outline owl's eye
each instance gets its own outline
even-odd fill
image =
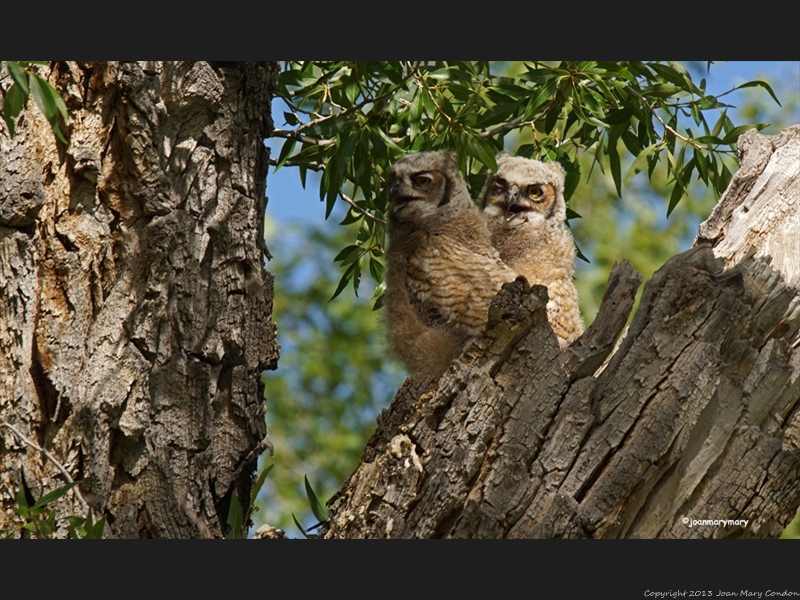
[[[504,179],[500,178],[496,178],[492,181],[491,188],[491,192],[496,195],[502,194],[506,191],[507,187],[507,183]]]
[[[543,191],[540,185],[531,185],[526,188],[526,193],[529,198],[536,200],[540,199],[543,194]]]
[[[424,189],[430,186],[433,180],[429,175],[421,174],[422,175],[417,175],[412,178],[412,182],[414,186],[420,189]]]

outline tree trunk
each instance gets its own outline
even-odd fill
[[[90,505],[96,518],[107,515],[106,537],[222,537],[232,493],[247,502],[258,455],[268,444],[259,374],[264,369],[275,368],[279,350],[272,315],[273,279],[263,266],[263,225],[268,152],[262,141],[271,133],[270,103],[277,67],[274,63],[58,63],[42,72],[63,96],[69,110],[68,145],[57,142],[46,120],[31,101],[13,139],[0,133],[0,386],[0,528],[7,526],[21,486],[35,499],[70,479],[82,480],[79,494],[68,494],[58,506],[58,515],[83,514]]]
[[[506,285],[492,304],[486,330],[464,351],[432,390],[409,378],[381,419],[358,468],[332,500],[327,537],[652,538],[777,537],[800,505],[800,166],[800,125],[769,138],[750,130],[739,139],[740,169],[691,249],[667,262],[647,284],[629,329],[614,346],[630,312],[640,280],[625,260],[614,267],[597,319],[577,342],[562,352],[545,315],[546,289],[520,280]]]

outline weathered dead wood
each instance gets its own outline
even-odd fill
[[[472,343],[432,390],[410,378],[382,417],[359,466],[334,499],[327,537],[668,537],[776,537],[793,516],[800,502],[800,302],[795,265],[800,253],[800,236],[784,233],[799,223],[798,126],[771,138],[750,132],[740,141],[742,167],[702,231],[696,247],[668,261],[646,285],[636,314],[624,337],[608,357],[629,313],[639,281],[626,262],[615,266],[596,321],[575,344],[561,353],[544,315],[546,289],[519,281],[507,284],[492,304],[486,332]],[[740,525],[693,525],[686,520],[738,520]]]
[[[257,455],[267,443],[259,372],[276,364],[278,352],[272,313],[273,280],[263,267],[263,220],[268,153],[262,141],[270,132],[269,108],[277,67],[272,63],[69,63],[57,63],[45,74],[66,100],[71,119],[65,130],[70,144],[57,143],[47,123],[31,101],[14,139],[0,133],[0,419],[51,452],[77,481],[96,517],[107,515],[109,537],[221,537],[232,491],[247,499]],[[57,468],[7,427],[0,426],[0,527],[6,524],[17,490],[24,484],[36,498],[65,482]],[[79,503],[59,505],[59,515],[86,513]]]

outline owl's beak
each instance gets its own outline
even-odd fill
[[[519,195],[519,188],[516,186],[512,186],[509,190],[507,198],[504,203],[506,222],[509,222],[518,216],[523,217],[520,213],[524,213],[531,209],[526,202],[520,200]]]
[[[508,222],[515,218],[519,213],[527,210],[527,207],[520,203],[519,198],[519,187],[516,185],[511,185],[507,191],[506,198],[504,205],[506,222]]]
[[[409,196],[403,192],[405,192],[402,181],[394,180],[390,186],[389,191],[389,201],[398,206],[416,198]]]

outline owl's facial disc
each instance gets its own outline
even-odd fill
[[[421,201],[431,204],[438,205],[441,188],[444,183],[444,177],[436,171],[422,171],[406,177],[396,177],[390,186],[389,195],[390,202],[394,205],[393,212],[398,213],[404,211],[410,204],[416,201]]]

